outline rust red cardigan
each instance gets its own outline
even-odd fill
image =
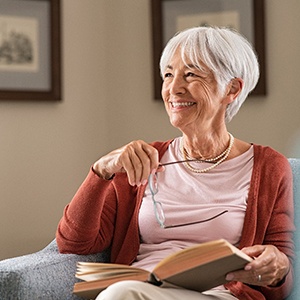
[[[62,218],[58,226],[56,237],[60,252],[65,253],[87,254],[100,252],[110,246],[111,250],[111,261],[115,263],[130,264],[134,261],[139,250],[140,240],[138,226],[138,212],[146,186],[136,187],[129,186],[125,173],[116,174],[113,180],[108,181],[100,178],[91,170],[89,174],[75,195],[72,201],[66,207]],[[239,248],[259,244],[273,244],[286,254],[292,262],[294,255],[294,247],[292,239],[294,229],[293,216],[292,173],[288,162],[286,158],[271,148],[258,145],[254,145],[254,162],[248,199],[248,204]],[[259,287],[251,286],[238,282],[231,282],[225,285],[238,299],[256,300],[261,299],[280,300],[285,298],[291,290],[293,282],[293,271],[291,263],[291,269],[283,283],[278,287]],[[152,145],[157,148],[161,158],[171,141],[153,143]]]

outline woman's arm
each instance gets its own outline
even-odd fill
[[[109,246],[113,240],[115,221],[117,217],[117,197],[114,184],[114,180],[109,180],[116,173],[122,172],[128,176],[122,176],[122,181],[118,180],[118,187],[125,191],[128,186],[128,181],[131,186],[146,184],[149,174],[158,167],[158,161],[159,157],[157,149],[143,141],[134,141],[124,146],[111,152],[101,158],[94,164],[92,169],[72,200],[65,208],[63,217],[58,225],[57,234],[57,241],[60,251],[64,253],[73,253],[82,254],[93,253],[101,251]]]
[[[107,248],[110,244],[112,239],[114,228],[114,223],[117,203],[113,186],[110,181],[102,179],[91,169],[87,177],[78,190],[71,202],[65,208],[63,216],[58,225],[56,236],[58,247],[61,253],[67,253],[86,254],[99,252]]]

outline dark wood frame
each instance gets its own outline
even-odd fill
[[[13,89],[6,90],[2,88],[0,91],[0,99],[7,100],[61,100],[61,87],[62,83],[61,74],[61,35],[60,31],[61,23],[60,9],[61,5],[60,0],[41,0],[50,2],[50,30],[49,34],[51,49],[50,57],[51,61],[50,65],[51,79],[51,86],[50,90],[41,91],[39,90],[11,90]]]
[[[254,20],[253,20],[255,36],[254,37],[254,46],[258,55],[260,66],[260,78],[256,88],[252,91],[251,95],[260,96],[266,95],[266,70],[265,47],[265,30],[264,17],[265,5],[264,0],[253,0]],[[162,50],[163,50],[163,36],[162,32],[163,24],[162,1],[171,1],[169,0],[151,0],[152,26],[153,52],[153,67],[154,89],[154,98],[160,100],[161,98],[161,90],[162,80],[160,75],[159,66],[159,62]]]

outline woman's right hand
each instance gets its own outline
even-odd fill
[[[129,184],[133,186],[136,185],[138,186],[142,184],[145,185],[150,174],[154,170],[156,171],[159,166],[159,157],[158,152],[155,148],[143,141],[139,140],[137,141],[133,141],[126,145],[109,153],[98,160],[93,166],[94,171],[101,177],[105,179],[111,178],[115,173],[120,172],[126,172],[128,178]]]

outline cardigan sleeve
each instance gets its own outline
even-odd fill
[[[111,243],[114,229],[114,225],[116,210],[116,199],[112,183],[112,181],[101,179],[91,168],[85,180],[80,187],[71,202],[65,207],[63,216],[60,221],[57,228],[56,237],[59,250],[62,253],[88,254],[100,252],[108,247]]]
[[[272,185],[273,195],[269,194],[269,198],[275,197],[272,207],[272,213],[266,232],[264,244],[273,244],[281,251],[286,254],[290,261],[290,269],[282,284],[277,287],[262,287],[261,290],[267,299],[283,299],[287,297],[293,286],[293,268],[294,252],[293,233],[295,229],[294,222],[293,185],[293,179],[290,165],[286,159],[282,158],[277,160],[270,169],[268,178],[270,178],[273,183],[269,182],[261,183]],[[277,163],[277,169],[275,166]]]
[[[125,173],[117,173],[113,180],[105,180],[101,178],[91,170],[70,203],[66,207],[62,218],[59,223],[56,235],[58,245],[60,252],[64,253],[87,254],[100,252],[111,245],[111,258],[112,262],[123,263],[130,263],[136,257],[139,246],[138,217],[139,208],[145,187],[134,187],[130,186]],[[158,149],[160,156],[165,152],[171,140],[164,142],[155,142],[151,144]]]
[[[293,180],[290,165],[285,157],[271,148],[258,145],[254,145],[254,163],[245,221],[240,246],[241,248],[257,244],[270,244],[275,246],[281,251],[286,254],[290,261],[290,270],[282,284],[277,287],[271,287],[249,286],[240,282],[231,282],[225,285],[238,299],[249,299],[254,300],[263,299],[261,293],[267,300],[281,300],[286,298],[291,291],[293,284],[293,264],[294,252],[293,233],[295,229],[294,223],[293,194]]]

